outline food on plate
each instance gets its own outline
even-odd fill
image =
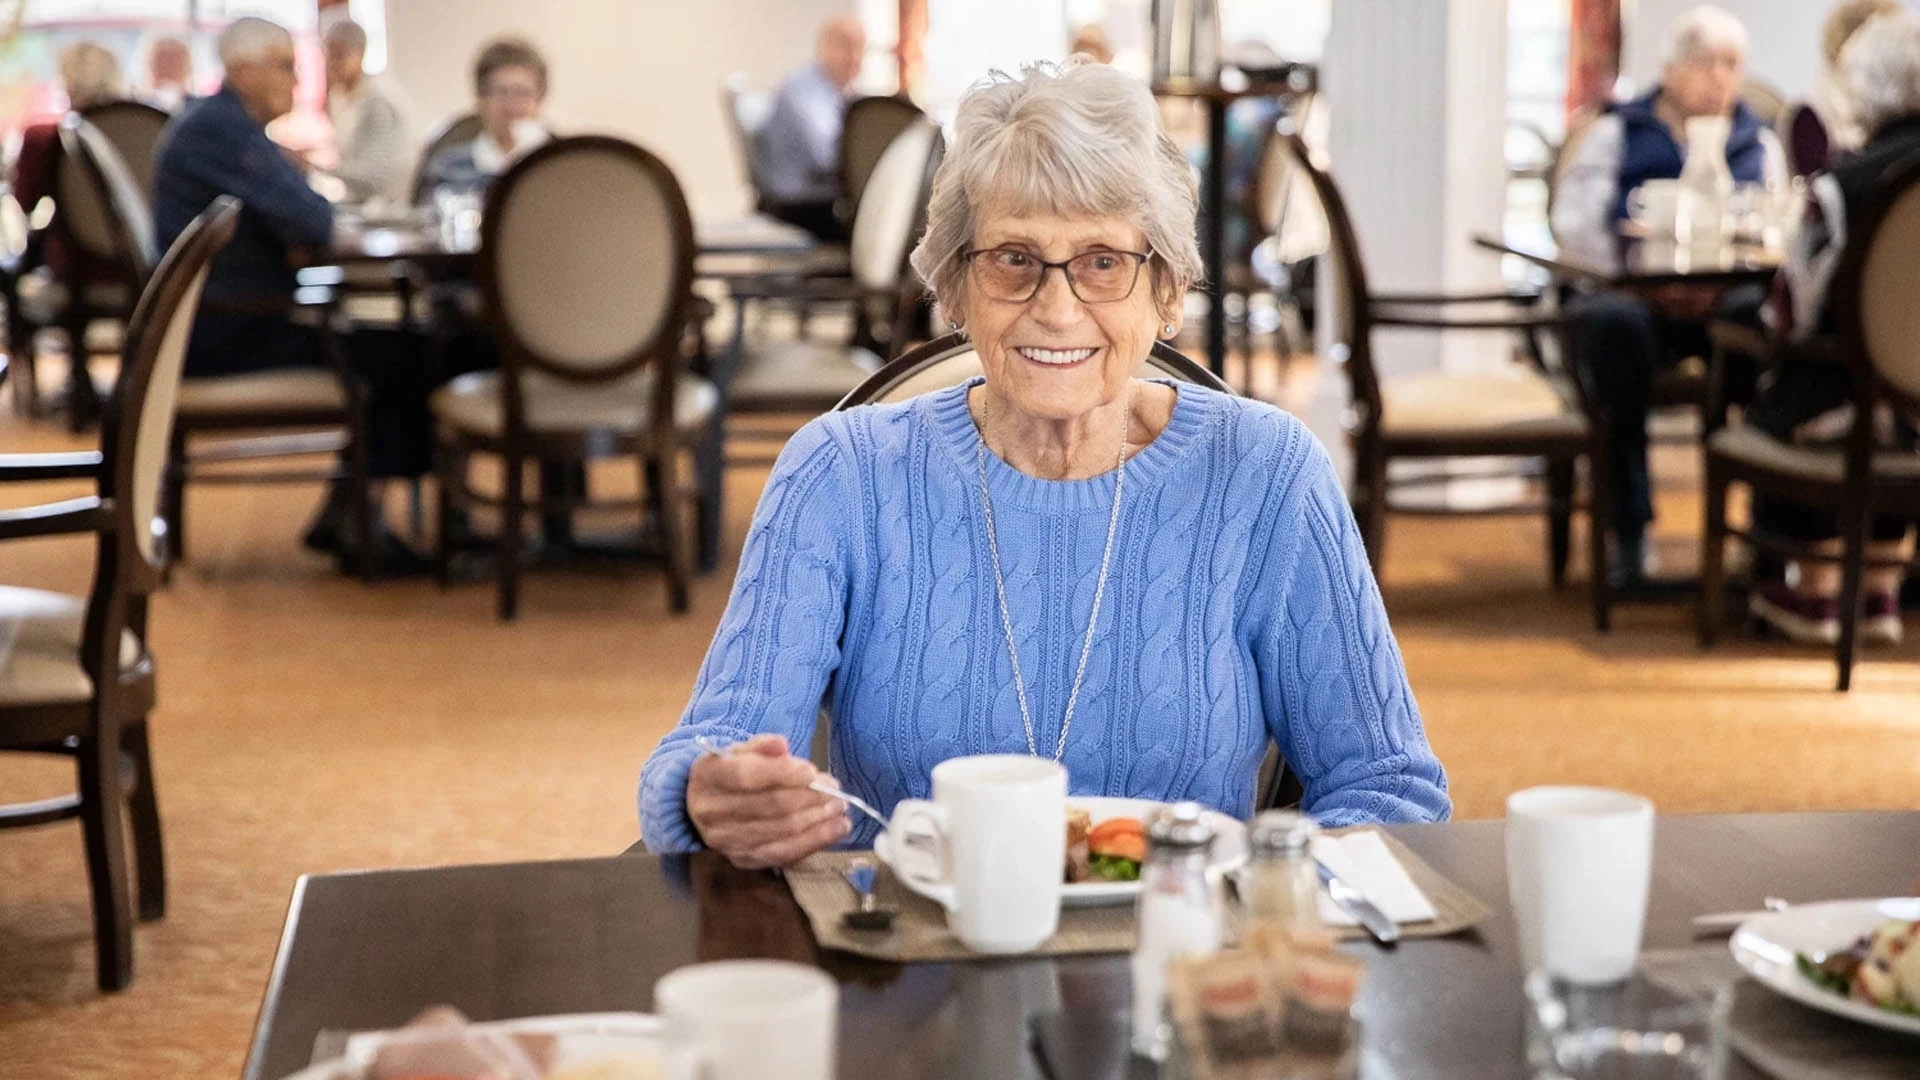
[[[1797,965],[1802,974],[1814,983],[1837,994],[1897,1012],[1920,1016],[1920,921],[1889,920],[1847,948],[1823,955],[1796,954]]]
[[[1143,823],[1136,818],[1124,817],[1111,818],[1095,824],[1086,810],[1069,806],[1067,813],[1067,847],[1065,879],[1068,884],[1138,881],[1141,864],[1145,861],[1147,843]]]

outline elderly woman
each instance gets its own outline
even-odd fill
[[[1155,341],[1179,332],[1182,295],[1202,272],[1194,239],[1195,185],[1144,84],[1101,64],[996,78],[968,93],[931,194],[928,228],[912,258],[948,320],[973,340],[985,377],[901,403],[828,414],[804,427],[782,452],[755,516],[733,594],[682,721],[656,748],[640,779],[643,838],[655,850],[717,849],[739,865],[782,865],[840,841],[869,842],[874,830],[806,787],[816,770],[789,749],[807,747],[824,694],[832,728],[832,771],[846,786],[882,808],[928,792],[931,767],[955,755],[1015,752],[1063,761],[1074,793],[1196,800],[1240,817],[1253,810],[1257,768],[1272,741],[1305,783],[1305,808],[1327,823],[1440,820],[1451,812],[1444,774],[1429,745],[1343,490],[1323,449],[1298,421],[1274,407],[1186,385],[1134,377]],[[726,755],[702,755],[698,735],[734,745]]]
[[[547,141],[550,135],[540,118],[549,87],[548,62],[530,42],[515,37],[495,39],[484,46],[473,63],[474,109],[483,129],[474,139],[444,148],[426,166],[422,197],[429,200],[437,192],[481,193],[513,163]]]
[[[1669,31],[1667,56],[1658,85],[1641,97],[1619,104],[1595,121],[1574,147],[1552,210],[1552,228],[1563,249],[1606,266],[1618,257],[1620,231],[1630,193],[1649,180],[1678,178],[1684,165],[1688,119],[1724,115],[1732,122],[1724,156],[1735,183],[1784,183],[1784,156],[1777,139],[1738,98],[1749,39],[1737,17],[1719,7],[1703,5],[1681,14]],[[1646,570],[1645,532],[1653,517],[1646,428],[1657,373],[1708,350],[1705,323],[1709,313],[1750,322],[1761,298],[1756,290],[1743,294],[1677,287],[1649,297],[1608,292],[1584,298],[1576,306],[1578,357],[1610,422],[1609,456],[1612,575],[1616,588],[1632,588]]]
[[[82,110],[119,99],[125,95],[120,63],[113,52],[92,41],[79,41],[62,48],[58,58],[60,77],[72,110]],[[29,125],[23,129],[12,178],[12,193],[23,208],[31,213],[42,199],[55,196],[59,150],[58,119]],[[60,280],[100,281],[112,278],[119,270],[108,260],[93,258],[84,250],[70,249],[61,230],[52,230],[45,238],[41,258]]]
[[[1875,17],[1855,34],[1840,58],[1841,75],[1868,139],[1856,152],[1836,159],[1831,171],[1812,181],[1807,219],[1778,278],[1770,313],[1776,328],[1795,343],[1835,332],[1826,290],[1857,215],[1883,195],[1879,181],[1889,168],[1920,153],[1920,18],[1899,11]],[[1852,384],[1845,368],[1806,359],[1804,351],[1785,350],[1761,380],[1747,418],[1781,440],[1812,445],[1838,445],[1852,420]],[[1789,566],[1786,580],[1763,584],[1750,595],[1750,608],[1757,617],[1791,640],[1808,644],[1832,645],[1839,635],[1840,570],[1836,564],[1811,560]],[[1753,507],[1754,524],[1768,533],[1808,543],[1819,553],[1838,556],[1842,549],[1837,521],[1832,514],[1777,499],[1760,498]],[[1870,565],[1863,580],[1865,597],[1859,638],[1866,644],[1898,644],[1904,635],[1899,606],[1901,569]],[[1911,558],[1910,522],[1881,517],[1872,522],[1868,559]],[[1916,435],[1910,420],[1890,418],[1883,428],[1889,446],[1913,449]]]
[[[1842,53],[1855,32],[1874,17],[1903,10],[1899,0],[1844,0],[1831,9],[1822,26],[1821,39],[1823,66],[1807,102],[1795,108],[1789,120],[1787,154],[1793,174],[1804,176],[1825,170],[1836,153],[1855,150],[1862,145],[1868,134],[1860,121],[1857,104],[1841,66]]]

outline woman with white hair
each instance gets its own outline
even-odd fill
[[[1194,800],[1240,817],[1253,810],[1257,768],[1272,741],[1304,782],[1304,808],[1330,824],[1444,819],[1451,811],[1443,770],[1429,747],[1356,525],[1328,455],[1296,419],[1271,406],[1187,385],[1134,377],[1156,340],[1179,332],[1183,296],[1203,271],[1194,238],[1196,186],[1144,83],[1100,64],[993,77],[963,98],[913,261],[946,319],[974,342],[985,376],[905,402],[832,413],[807,424],[784,449],[754,516],[733,594],[681,722],[652,752],[639,786],[644,840],[657,852],[714,848],[742,866],[784,865],[837,842],[870,843],[873,829],[848,820],[842,802],[807,790],[816,770],[789,749],[808,746],[824,693],[832,727],[833,775],[878,807],[928,793],[932,766],[966,753],[1031,754],[1064,762],[1074,794]],[[703,755],[695,738],[733,744],[724,755]]]
[[[1777,281],[1769,312],[1776,329],[1795,344],[1836,332],[1826,290],[1859,214],[1882,197],[1881,179],[1892,166],[1920,154],[1920,16],[1898,11],[1876,16],[1854,34],[1842,53],[1839,68],[1867,141],[1854,153],[1842,156],[1810,185],[1808,215]],[[1846,369],[1788,349],[1763,376],[1746,419],[1781,440],[1806,445],[1838,445],[1851,423],[1853,389]],[[1751,596],[1750,608],[1758,618],[1795,642],[1831,646],[1839,634],[1840,569],[1837,564],[1810,560],[1789,565],[1786,580],[1762,584]],[[1866,644],[1898,644],[1904,635],[1898,599],[1903,574],[1898,567],[1873,565],[1871,561],[1912,558],[1910,521],[1881,517],[1872,521],[1860,638]],[[1838,556],[1842,547],[1835,515],[1778,499],[1756,498],[1752,518],[1761,531],[1807,543],[1820,553]],[[1912,419],[1894,416],[1883,426],[1889,448],[1914,449],[1916,440]]]
[[[1702,5],[1682,14],[1671,28],[1660,82],[1643,96],[1613,106],[1569,151],[1572,157],[1554,201],[1550,223],[1563,250],[1606,266],[1618,260],[1628,197],[1644,182],[1679,178],[1685,161],[1687,120],[1697,117],[1730,117],[1731,131],[1725,146],[1725,161],[1735,183],[1772,185],[1785,182],[1784,156],[1775,137],[1738,97],[1747,46],[1747,33],[1737,18],[1718,6]],[[1646,426],[1657,372],[1709,350],[1704,322],[1710,313],[1750,319],[1760,297],[1676,286],[1651,297],[1611,293],[1587,296],[1575,304],[1577,355],[1609,420],[1611,572],[1617,588],[1630,589],[1647,573],[1645,533],[1653,518]]]
[[[1792,174],[1804,177],[1824,170],[1835,153],[1857,149],[1867,137],[1841,65],[1842,53],[1854,34],[1873,17],[1903,10],[1899,0],[1844,0],[1831,9],[1822,26],[1821,40],[1823,65],[1808,101],[1795,109],[1789,121],[1787,151]]]

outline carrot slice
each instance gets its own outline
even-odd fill
[[[1148,848],[1143,825],[1139,820],[1131,818],[1114,818],[1096,824],[1088,833],[1088,847],[1092,854],[1119,856],[1144,862]]]

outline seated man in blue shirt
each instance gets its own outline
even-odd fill
[[[834,211],[840,193],[839,144],[848,93],[861,68],[866,40],[860,23],[850,16],[829,20],[820,33],[816,61],[789,76],[779,88],[770,116],[754,138],[753,153],[761,190],[761,210],[834,243],[848,239],[846,226]]]
[[[266,123],[291,111],[296,80],[293,38],[284,28],[260,18],[242,18],[231,24],[218,40],[225,76],[220,92],[192,103],[165,129],[156,152],[153,204],[156,238],[163,250],[217,197],[232,194],[245,204],[233,238],[212,264],[184,364],[189,377],[223,376],[324,363],[318,331],[289,319],[296,267],[328,248],[333,232],[333,207],[307,185],[299,167],[266,133]],[[357,332],[341,340],[348,363],[369,389],[368,438],[374,476],[418,476],[427,469],[429,425],[421,354],[412,341],[396,333]],[[343,556],[345,492],[337,488],[305,537],[309,547]],[[382,530],[375,529],[383,544],[375,563],[387,572],[418,568],[420,561]]]

